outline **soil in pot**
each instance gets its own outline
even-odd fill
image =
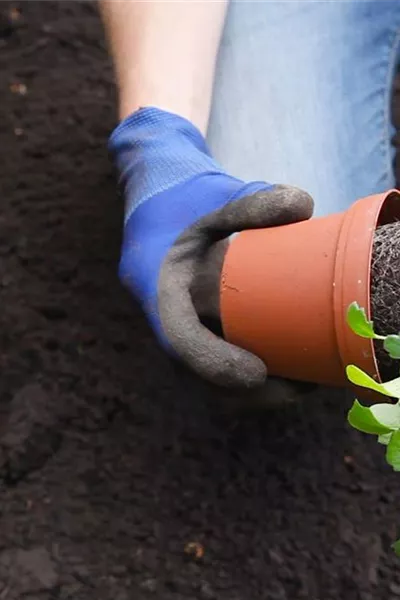
[[[395,222],[378,227],[375,234],[372,254],[371,277],[371,299],[372,317],[376,332],[383,335],[400,332],[400,222]],[[384,349],[382,342],[374,341],[375,350],[382,381],[398,377],[398,362],[391,359]]]

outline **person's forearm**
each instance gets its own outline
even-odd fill
[[[216,58],[225,16],[227,0],[198,2],[189,0],[179,2],[143,0],[99,0],[102,15],[115,67],[119,92],[119,111],[121,120],[141,107],[152,106],[178,114],[192,121],[205,134],[208,124]]]

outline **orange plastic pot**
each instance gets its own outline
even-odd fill
[[[225,339],[259,356],[267,364],[270,375],[321,384],[343,386],[347,384],[345,368],[348,364],[355,364],[380,382],[380,378],[372,341],[355,335],[346,324],[346,313],[349,305],[356,300],[371,319],[370,289],[371,259],[374,233],[377,226],[400,219],[400,191],[391,190],[387,193],[370,196],[357,201],[346,212],[283,226],[242,232],[233,239],[225,257],[220,286],[221,318]]]

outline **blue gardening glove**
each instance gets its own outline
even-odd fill
[[[139,301],[159,342],[170,355],[180,360],[201,376],[218,385],[249,388],[263,384],[266,378],[266,366],[260,359],[243,349],[233,346],[214,334],[201,323],[195,308],[191,293],[201,261],[215,242],[243,229],[271,226],[308,219],[312,214],[313,203],[308,194],[292,187],[271,185],[261,181],[246,183],[229,175],[212,158],[202,135],[190,122],[176,115],[154,108],[145,108],[139,110],[121,123],[112,134],[109,143],[120,177],[120,184],[125,200],[125,223],[119,273],[123,283]]]

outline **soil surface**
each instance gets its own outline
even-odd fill
[[[22,2],[18,5],[3,1],[0,6],[1,191],[0,241],[0,600],[299,600],[395,600],[400,597],[400,562],[389,548],[400,528],[400,480],[384,462],[383,448],[367,436],[351,430],[344,421],[351,400],[341,392],[318,393],[290,409],[272,412],[251,411],[245,414],[229,408],[232,398],[178,371],[157,348],[137,307],[119,285],[116,274],[123,211],[106,151],[106,139],[115,122],[115,100],[111,67],[95,5],[77,2]]]

